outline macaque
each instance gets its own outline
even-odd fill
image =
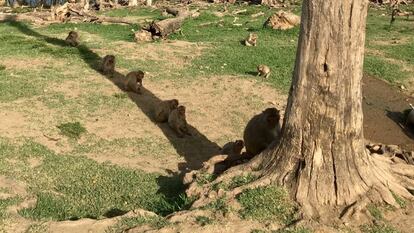
[[[79,40],[78,42],[79,37],[78,33],[75,31],[70,31],[66,39],[65,38],[66,44],[67,42],[70,46],[75,47],[79,45]]]
[[[271,71],[269,67],[266,65],[260,64],[262,65],[258,65],[257,68],[258,73],[257,76],[262,76],[262,79],[267,79],[270,75]]]
[[[163,101],[156,106],[155,111],[155,121],[160,123],[167,122],[170,114],[173,110],[177,108],[179,104],[179,101],[176,99],[170,99],[172,100],[167,100]]]
[[[229,142],[225,144],[221,150],[221,154],[223,154],[228,155],[233,157],[234,156],[240,156],[241,154],[241,152],[244,146],[244,144],[243,140],[237,140],[233,142]]]
[[[246,46],[257,46],[257,41],[258,37],[256,33],[250,33],[248,37],[246,38],[245,43]]]
[[[127,74],[125,79],[124,82],[124,88],[126,91],[130,91],[134,92],[138,94],[141,94],[142,81],[144,77],[144,72],[139,70],[140,71],[133,71]]]
[[[113,55],[106,55],[103,59],[102,61],[101,70],[105,75],[113,75],[115,71],[115,56]]]
[[[185,106],[179,105],[176,109],[172,110],[170,114],[169,113],[168,122],[169,126],[177,133],[178,137],[182,138],[185,135],[191,135],[189,132],[187,123],[186,119],[185,110],[186,112]]]
[[[266,108],[263,112],[259,114],[254,116],[248,123],[244,131],[244,135],[243,137],[247,155],[250,158],[258,154],[267,148],[273,141],[279,140],[281,132],[280,117],[279,111],[275,108]]]

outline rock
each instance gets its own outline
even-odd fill
[[[136,42],[144,42],[153,41],[151,32],[145,30],[141,30],[139,31],[134,34],[134,38]]]

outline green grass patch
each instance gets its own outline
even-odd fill
[[[227,201],[225,197],[221,197],[217,199],[205,206],[204,208],[214,210],[212,211],[223,213],[221,214],[226,214],[230,212],[230,208],[227,204]]]
[[[81,135],[87,132],[86,128],[83,127],[80,123],[81,122],[71,122],[67,123],[64,123],[57,126],[58,129],[60,129],[60,133],[63,135],[73,139],[78,139],[82,136]]]
[[[245,184],[247,184],[257,179],[256,178],[256,177],[250,173],[248,173],[248,174],[240,176],[237,176],[233,177],[229,185],[228,189],[233,189],[237,187],[239,187]]]
[[[138,17],[146,19],[160,20],[166,18],[161,15],[161,11],[158,9],[156,9],[148,7],[135,7],[133,8],[126,8],[116,9],[108,11],[99,12],[98,14],[100,14],[111,17]]]
[[[377,220],[382,220],[383,218],[383,216],[381,210],[375,205],[371,204],[367,206],[367,208],[372,217],[376,219]]]
[[[9,197],[11,198],[0,199],[0,223],[6,218],[8,217],[7,208],[10,206],[18,204],[20,201],[21,203],[21,198],[17,197]]]
[[[398,205],[402,208],[404,208],[408,205],[407,204],[406,200],[397,195],[393,192],[391,192]]]
[[[106,163],[101,164],[85,157],[57,154],[51,151],[44,146],[28,140],[21,141],[15,145],[5,139],[0,139],[0,174],[13,177],[26,183],[31,194],[37,197],[37,202],[35,206],[20,210],[22,216],[40,220],[64,220],[88,217],[93,218],[99,218],[118,215],[134,209],[141,208],[163,215],[187,208],[193,200],[186,197],[184,193],[184,186],[178,177],[161,176],[154,173],[148,173],[138,170],[128,169]],[[42,163],[34,168],[28,166],[31,158],[41,159]]]
[[[196,75],[217,74],[241,75],[251,78],[255,78],[257,65],[262,64],[267,64],[272,70],[272,74],[269,81],[279,87],[287,89],[290,84],[295,56],[298,32],[298,28],[285,31],[277,31],[262,27],[266,17],[262,16],[257,19],[252,21],[249,14],[261,11],[265,12],[268,17],[273,12],[263,7],[256,7],[254,8],[247,8],[249,13],[239,15],[239,23],[243,23],[242,27],[232,25],[235,17],[227,16],[220,18],[209,12],[204,12],[197,18],[185,21],[182,27],[183,35],[175,34],[170,38],[205,43],[209,48],[202,56],[195,59],[187,71]],[[242,42],[250,32],[254,32],[258,34],[259,40],[257,47],[245,47]]]
[[[196,220],[197,224],[199,224],[201,226],[209,225],[213,223],[214,222],[211,218],[204,216],[197,216],[195,220]]]
[[[364,225],[361,227],[361,231],[365,233],[400,233],[399,231],[392,227],[388,225],[384,224],[378,224],[374,225]]]
[[[143,217],[139,216],[141,217],[127,217],[123,218],[115,225],[106,230],[105,233],[120,233],[137,226],[139,226],[147,224],[153,227],[158,229],[164,227],[168,225],[168,221],[161,217]]]
[[[388,81],[394,83],[398,81],[403,80],[408,77],[409,73],[408,72],[403,70],[401,65],[397,64],[391,64],[389,63],[383,58],[375,56],[367,55],[365,58],[364,65],[365,71],[369,74],[374,76],[379,77]]]
[[[87,135],[84,139],[82,143],[76,144],[73,153],[78,154],[96,153],[94,154],[109,153],[119,154],[124,151],[127,157],[136,157],[144,155],[149,155],[154,158],[164,158],[168,154],[173,155],[177,153],[166,138],[150,136],[141,138],[119,138],[111,140],[104,139],[93,135]],[[133,151],[128,149],[133,148]]]
[[[293,202],[289,199],[288,195],[284,189],[274,186],[269,186],[263,188],[251,189],[247,190],[240,194],[237,198],[243,208],[240,212],[240,215],[244,218],[249,219],[253,219],[261,221],[274,220],[278,220],[286,224],[290,223],[295,219],[296,208]]]
[[[293,227],[295,228],[291,228],[281,229],[276,231],[272,231],[272,233],[312,233],[312,230],[309,229],[304,227]]]
[[[213,174],[205,173],[199,173],[196,178],[196,180],[197,184],[201,186],[211,182],[217,177]]]

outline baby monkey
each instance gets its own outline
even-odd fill
[[[178,137],[182,138],[186,134],[190,136],[192,135],[189,132],[185,114],[185,106],[180,105],[169,114],[168,121],[169,126],[177,133]]]
[[[75,47],[79,45],[79,40],[78,42],[79,37],[78,33],[74,31],[70,31],[66,39],[65,38],[66,44],[67,42],[70,46]]]
[[[126,91],[130,91],[134,92],[138,94],[141,94],[142,81],[144,77],[144,72],[139,70],[137,71],[133,71],[127,74],[125,79],[124,82],[124,88]]]
[[[266,79],[269,78],[271,72],[270,68],[267,65],[261,64],[257,66],[257,70],[258,72],[257,76],[262,76],[262,79]]]
[[[103,58],[101,66],[101,70],[103,74],[108,75],[108,74],[113,75],[115,71],[115,56],[113,55],[107,55]]]
[[[236,141],[226,143],[221,150],[221,154],[229,156],[224,160],[222,164],[225,168],[226,169],[235,165],[239,164],[243,161],[244,157],[242,156],[241,152],[244,147],[244,141],[242,140],[234,140]]]
[[[248,37],[246,38],[245,43],[246,46],[257,46],[257,42],[258,36],[256,33],[250,33]]]
[[[156,106],[155,111],[155,121],[160,123],[167,122],[169,118],[170,113],[179,106],[179,101],[176,99],[170,99],[172,100],[167,100],[163,101]]]
[[[240,156],[241,154],[241,152],[244,146],[244,144],[243,140],[236,140],[233,142],[229,142],[225,144],[221,150],[221,154],[229,155],[229,157],[232,156],[230,157],[236,156]]]

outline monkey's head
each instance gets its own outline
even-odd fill
[[[172,99],[171,101],[170,99],[170,109],[176,109],[178,107],[179,103],[180,102],[176,99]],[[185,113],[185,109],[184,107],[184,111]]]
[[[274,128],[279,124],[280,116],[279,110],[278,110],[275,108],[268,108],[264,110],[263,113],[268,124],[269,128]]]
[[[240,153],[244,146],[244,144],[243,140],[236,140],[234,146],[234,152],[240,154]]]
[[[141,81],[144,77],[145,73],[143,71],[139,70],[138,69],[137,74],[138,77]]]
[[[181,105],[177,107],[177,112],[178,110],[179,115],[184,116],[185,116],[186,109],[185,106]]]
[[[104,62],[105,60],[107,64],[110,65],[115,64],[115,56],[113,55],[108,55],[104,57]]]
[[[255,41],[257,38],[258,37],[256,33],[250,33],[249,38],[250,36],[250,39]]]
[[[70,37],[73,38],[78,38],[78,33],[75,31],[70,31],[69,34]]]

